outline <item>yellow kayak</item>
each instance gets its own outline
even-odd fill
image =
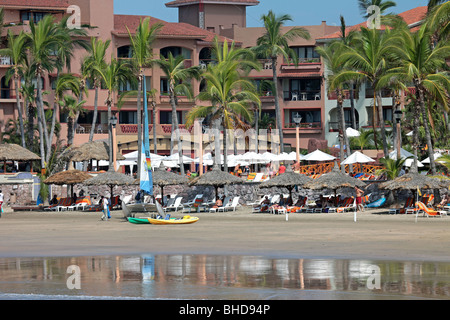
[[[200,219],[197,217],[184,216],[183,218],[177,219],[169,218],[171,219],[163,219],[147,218],[150,224],[161,225],[183,224],[191,224],[196,222]]]

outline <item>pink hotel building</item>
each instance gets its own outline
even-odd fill
[[[176,0],[165,4],[169,8],[177,8],[179,13],[179,23],[166,22],[152,17],[151,21],[163,23],[163,28],[154,44],[153,49],[155,55],[171,53],[185,56],[187,65],[205,66],[211,59],[209,52],[214,37],[218,35],[221,40],[235,41],[244,48],[256,45],[256,39],[265,32],[263,28],[246,28],[246,7],[260,4],[255,0]],[[326,123],[333,120],[326,109],[326,102],[331,103],[326,93],[324,77],[324,66],[314,49],[318,44],[317,40],[338,33],[339,27],[327,25],[324,21],[319,25],[305,27],[311,34],[311,40],[297,39],[290,44],[298,54],[300,62],[297,66],[287,63],[280,58],[278,69],[279,80],[277,84],[283,117],[285,144],[295,146],[295,125],[292,116],[298,112],[302,117],[302,124],[300,132],[301,148],[307,148],[309,138],[324,140],[331,129]],[[0,7],[4,8],[5,17],[2,38],[10,28],[16,32],[29,30],[29,21],[32,16],[38,22],[46,13],[60,17],[65,14],[69,5],[78,5],[81,10],[81,23],[88,33],[88,37],[97,37],[104,40],[111,39],[111,45],[106,56],[126,59],[130,57],[130,45],[127,29],[135,30],[143,16],[123,15],[114,14],[113,0],[0,0]],[[145,71],[148,88],[154,88],[158,90],[156,98],[156,123],[150,126],[156,126],[158,153],[169,155],[171,131],[171,109],[167,93],[167,82],[162,71],[155,67]],[[129,98],[119,111],[114,106],[113,111],[118,111],[117,142],[122,153],[127,153],[138,148],[136,142],[137,125],[136,98]],[[9,57],[0,57],[1,94],[0,99],[0,131],[4,131],[8,119],[17,119],[13,83],[7,85],[4,76],[11,63]],[[89,133],[91,127],[94,102],[94,91],[90,90],[85,107],[87,112],[79,117],[74,144],[80,145],[88,141]],[[95,130],[94,140],[106,139],[108,122],[105,102],[107,95],[107,90],[100,90],[99,99],[99,115]],[[262,114],[267,114],[271,117],[275,116],[273,92],[261,90]],[[181,129],[190,130],[184,126],[186,114],[197,103],[181,97],[177,111]],[[261,61],[263,68],[260,72],[253,72],[249,75],[258,83],[265,79],[272,80],[272,67],[270,61]],[[80,69],[80,62],[87,52],[78,48],[72,61],[71,71],[75,73]],[[45,90],[50,90],[56,75],[48,74],[43,81]],[[67,139],[67,128],[64,115],[58,117],[62,125],[60,139]],[[199,82],[194,80],[192,84],[194,95],[198,94],[201,86]],[[54,101],[51,93],[45,98],[49,101]],[[128,85],[121,90],[132,90]]]

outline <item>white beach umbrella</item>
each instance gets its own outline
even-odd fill
[[[442,157],[442,154],[438,152],[437,151],[434,155],[434,158],[435,162],[438,158]],[[430,159],[429,157],[424,160],[420,162],[427,164],[430,163]]]
[[[267,161],[262,154],[259,154],[255,152],[248,152],[246,153],[241,155],[237,155],[235,159],[245,161],[251,164],[266,163]]]
[[[164,159],[166,161],[171,161],[176,163],[179,164],[179,155],[180,154],[176,153],[169,156]],[[191,163],[195,160],[191,158],[184,155],[182,155],[182,160],[184,164]]]
[[[342,162],[343,165],[358,163],[366,163],[375,162],[375,160],[369,157],[358,151],[356,151]]]
[[[348,137],[358,137],[360,136],[360,132],[358,130],[351,128],[347,128],[346,131]]]
[[[317,150],[303,157],[303,160],[308,161],[329,161],[334,160],[337,158],[329,154],[323,152],[319,150]]]
[[[413,157],[415,156],[411,153],[402,148],[400,148],[400,155],[402,159],[405,158]],[[397,160],[397,151],[396,149],[390,153],[389,154],[389,158],[395,160]]]

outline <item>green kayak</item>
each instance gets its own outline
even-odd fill
[[[149,220],[147,219],[149,218],[138,218],[128,217],[128,221],[131,223],[136,224],[150,224]]]

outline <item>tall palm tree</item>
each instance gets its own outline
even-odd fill
[[[67,146],[71,146],[73,143],[74,135],[75,133],[76,125],[79,115],[86,111],[83,107],[86,101],[80,101],[72,95],[65,95],[61,101],[59,101],[59,105],[63,108],[63,111],[67,114],[68,120]]]
[[[126,83],[135,81],[130,64],[121,60],[112,59],[110,63],[107,64],[102,68],[96,65],[95,68],[104,83],[105,87],[108,91],[108,95],[106,100],[106,104],[108,109],[108,129],[109,141],[112,141],[112,136],[110,120],[112,115],[112,106],[114,102],[114,96],[119,90],[120,86],[126,84]],[[113,153],[113,147],[114,146],[110,145],[110,159],[112,159]],[[112,161],[110,161],[110,169],[112,164]]]
[[[340,146],[340,156],[341,162],[345,159],[344,148],[344,144],[347,148],[347,156],[350,155],[349,141],[346,133],[345,116],[343,104],[344,100],[343,95],[343,91],[346,81],[334,81],[335,76],[344,70],[344,65],[341,61],[340,56],[345,49],[345,45],[341,42],[334,42],[327,46],[316,48],[317,53],[322,57],[326,64],[326,67],[328,71],[327,79],[329,84],[329,91],[336,92],[337,99],[338,122]],[[341,169],[344,169],[343,164]]]
[[[448,111],[449,107],[448,95],[450,91],[450,82],[447,70],[446,59],[450,50],[449,42],[443,41],[434,46],[431,45],[431,39],[432,35],[427,23],[424,23],[418,31],[413,33],[407,28],[401,29],[402,41],[398,43],[395,53],[400,66],[396,68],[391,69],[391,76],[399,79],[404,83],[413,83],[416,90],[415,100],[416,112],[422,114],[423,126],[425,131],[426,139],[430,161],[430,167],[433,174],[436,174],[436,168],[434,158],[434,154],[430,131],[428,124],[428,115],[425,104],[427,99],[438,102],[444,109]],[[417,134],[418,130],[413,130]]]
[[[153,56],[152,46],[159,32],[163,26],[161,23],[150,24],[150,18],[145,18],[139,25],[133,36],[127,26],[129,37],[131,43],[132,57],[131,61],[134,66],[135,75],[138,80],[137,103],[138,143],[138,164],[141,164],[142,140],[142,94],[143,86],[144,68],[150,67]],[[140,179],[140,171],[138,168],[137,173],[137,178]],[[148,127],[143,129],[148,130]]]
[[[398,35],[389,29],[383,31],[375,29],[370,29],[362,27],[360,37],[357,38],[354,46],[345,46],[345,49],[340,56],[341,63],[345,63],[349,70],[344,70],[334,77],[334,81],[338,82],[354,80],[361,81],[365,81],[371,84],[374,89],[373,124],[374,133],[376,132],[377,120],[377,110],[378,112],[378,121],[380,128],[383,145],[384,156],[388,157],[388,145],[387,145],[385,124],[383,115],[382,94],[383,87],[379,85],[380,78],[385,75],[390,68],[391,54],[396,42],[400,41]]]
[[[277,16],[271,9],[267,15],[263,15],[260,19],[264,22],[265,34],[257,39],[257,45],[254,49],[258,56],[271,59],[272,63],[275,102],[276,119],[277,127],[280,137],[281,152],[284,152],[283,125],[283,119],[282,119],[279,99],[278,88],[277,64],[279,56],[283,56],[286,61],[294,60],[297,64],[298,58],[293,50],[289,46],[289,41],[299,38],[310,39],[310,34],[306,29],[298,27],[292,28],[283,33],[283,27],[285,23],[292,20],[291,16],[286,14]]]
[[[206,90],[202,91],[198,96],[199,101],[208,101],[211,105],[203,106],[196,106],[188,113],[187,120],[188,125],[192,124],[197,118],[204,118],[208,117],[211,125],[216,124],[216,142],[215,163],[220,164],[220,153],[217,144],[220,138],[218,136],[219,130],[219,126],[222,125],[224,134],[223,138],[224,160],[225,171],[227,171],[227,151],[226,153],[227,133],[227,129],[247,129],[250,123],[253,119],[253,105],[261,106],[261,102],[259,96],[253,83],[242,76],[240,70],[243,62],[235,59],[229,59],[229,54],[233,55],[236,53],[227,53],[221,56],[220,51],[227,52],[228,48],[228,44],[226,42],[221,46],[215,48],[220,62],[214,65],[209,64],[206,71],[202,76],[206,81]],[[244,65],[251,66],[251,61],[246,61]],[[259,67],[255,63],[254,67]]]
[[[368,18],[372,15],[371,14],[367,12],[368,8],[371,6],[377,6],[380,10],[380,14],[382,15],[386,14],[386,11],[391,8],[396,7],[397,3],[393,1],[375,0],[358,0],[359,7],[362,14],[364,18]]]
[[[84,59],[82,63],[82,71],[83,77],[89,80],[92,84],[95,91],[94,102],[94,111],[93,115],[92,124],[89,137],[89,142],[93,141],[98,114],[98,100],[99,90],[101,86],[101,76],[98,71],[104,69],[106,66],[106,59],[105,61],[106,54],[112,40],[103,41],[102,39],[98,39],[94,37],[91,37],[90,45],[88,48],[88,55]]]
[[[178,97],[180,94],[192,97],[191,89],[189,85],[191,79],[199,77],[199,68],[196,66],[186,68],[185,60],[183,56],[179,55],[174,57],[170,51],[167,57],[161,56],[160,59],[153,60],[153,63],[159,67],[167,77],[170,102],[172,109],[172,133],[175,133],[178,145],[178,150],[181,173],[184,176],[184,168],[182,158],[182,153],[181,136],[179,130],[179,125],[177,113]],[[171,154],[173,154],[173,144],[171,144]]]
[[[54,70],[56,63],[58,57],[56,53],[59,46],[63,46],[71,40],[67,33],[61,32],[59,27],[52,15],[47,15],[36,25],[32,19],[30,22],[30,32],[26,34],[30,43],[29,47],[29,51],[31,55],[37,83],[37,96],[36,103],[38,118],[38,124],[40,136],[40,143],[41,165],[42,169],[46,167],[47,157],[45,149],[45,145],[51,145],[47,128],[47,124],[45,120],[43,96],[42,93],[42,79],[45,72],[50,72]]]
[[[6,49],[0,50],[0,55],[9,56],[12,60],[12,65],[10,71],[7,75],[8,82],[11,76],[13,77],[16,97],[16,105],[18,112],[21,141],[22,146],[26,149],[25,134],[23,118],[23,112],[24,108],[21,107],[19,90],[20,90],[19,84],[20,82],[20,73],[21,69],[26,62],[26,50],[28,45],[26,36],[24,32],[20,32],[19,36],[15,36],[11,30],[8,30],[8,45]]]

